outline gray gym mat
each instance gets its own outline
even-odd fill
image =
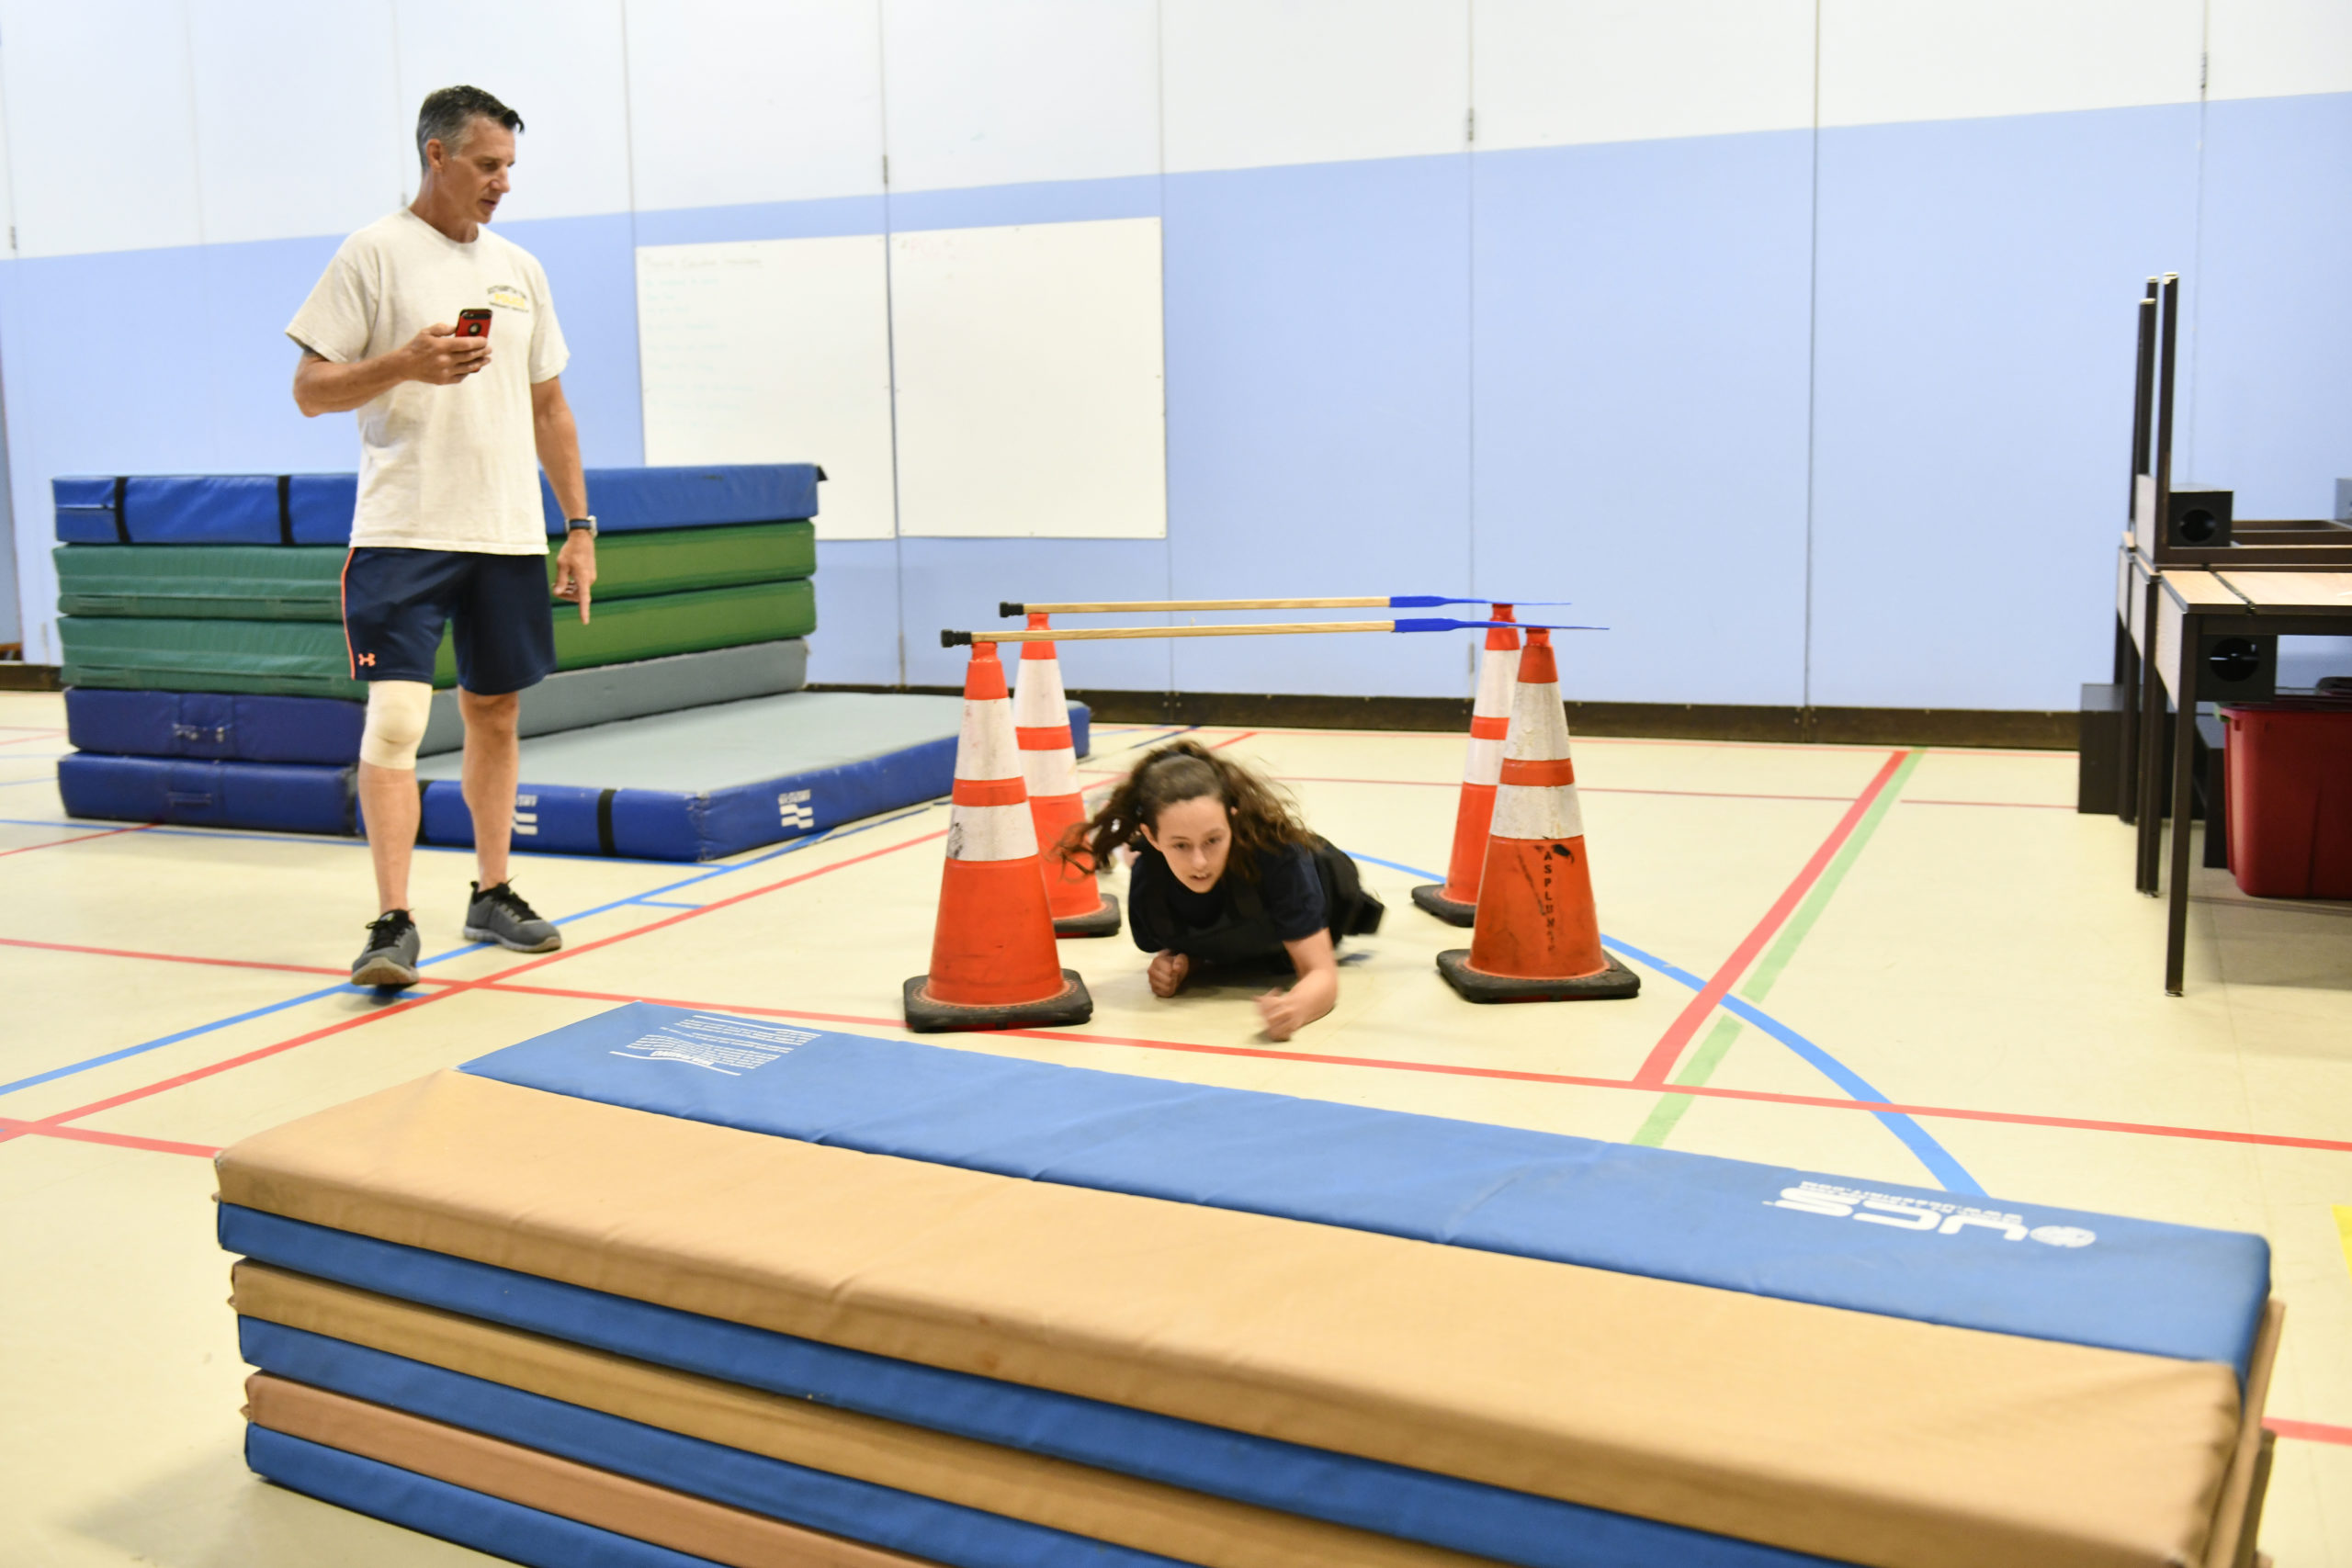
[[[524,743],[521,776],[526,784],[582,786],[594,789],[707,792],[844,764],[957,735],[963,699],[954,696],[798,692],[655,715],[538,737]],[[419,762],[418,776],[424,780],[459,778],[462,758],[450,754]]]
[[[794,638],[559,672],[522,694],[520,734],[528,739],[655,715],[795,692],[806,682],[806,639]],[[436,691],[420,754],[456,753],[463,748],[463,727],[454,690]],[[960,718],[951,717],[948,728],[954,730]]]

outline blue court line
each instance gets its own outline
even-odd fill
[[[338,994],[376,995],[373,989],[341,983],[1,1085],[0,1096],[93,1069]],[[563,917],[558,923],[568,923],[637,903],[718,876],[729,874],[818,844],[846,837],[919,815],[928,806],[799,840],[733,865],[717,867],[670,885]],[[420,968],[487,948],[490,944],[468,943],[420,961]],[[677,863],[648,863],[668,865]]]
[[[700,908],[702,905],[648,897],[639,897],[630,901],[642,906],[678,909]]]
[[[1748,1002],[1727,995],[1719,1005],[1785,1045],[1858,1101],[1884,1103],[1890,1099],[1816,1044]],[[1871,1112],[1911,1150],[1945,1190],[1984,1196],[1984,1190],[1947,1151],[1911,1117],[1897,1111]],[[1604,933],[1601,938],[1604,947],[1658,973],[1694,991],[1702,991],[1708,983],[1700,976]],[[1351,857],[1429,880],[1442,881],[1435,873],[1350,851]]]
[[[0,787],[6,787],[17,785],[40,784],[54,784],[56,781],[53,774],[26,779],[0,781]]]

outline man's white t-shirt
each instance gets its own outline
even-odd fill
[[[492,311],[490,366],[453,385],[402,381],[356,410],[364,454],[351,544],[514,555],[543,555],[548,547],[535,445],[531,387],[560,375],[569,359],[543,269],[534,256],[483,226],[470,243],[456,243],[404,208],[348,237],[286,332],[297,344],[334,363],[351,363],[391,352],[434,323],[456,324],[459,310],[485,307]]]

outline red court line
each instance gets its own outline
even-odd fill
[[[1679,1057],[1699,1028],[1802,901],[1909,754],[1905,750],[1892,751],[1861,794],[1855,797],[1834,829],[1753,930],[1670,1025],[1634,1076],[1634,1081],[1649,1087],[1663,1087]]]
[[[186,1085],[385,1018],[406,1012],[569,958],[655,931],[838,870],[945,837],[944,829],[769,884],[604,939],[568,948],[483,978],[442,980],[445,988],[429,995],[407,998],[375,1011],[353,1017],[287,1040],[30,1122],[13,1122],[0,1127],[0,1144],[20,1136],[48,1134],[66,1123]]]
[[[1207,750],[1213,750],[1222,749],[1262,733],[1257,730],[1248,730],[1233,735],[1208,747]]]
[[[2282,1437],[2352,1447],[2352,1427],[2277,1418],[2266,1418],[2263,1424],[2266,1428]]]
[[[0,739],[0,746],[28,743],[48,739],[65,733],[62,730],[50,730],[32,734],[20,735],[10,739]]]
[[[283,1041],[33,1122],[16,1122],[0,1129],[0,1143],[23,1135],[52,1134],[69,1122],[222,1073],[385,1018],[414,1010],[461,993],[455,987],[422,997],[408,998],[369,1013],[352,1017]]]
[[[0,858],[124,834],[143,831],[155,824],[142,823],[129,827],[80,835],[75,837],[44,843],[0,851]]]
[[[70,1127],[52,1128],[0,1118],[0,1131],[28,1134],[66,1140],[182,1155],[210,1159],[220,1152],[218,1147]]]
[[[347,971],[337,968],[277,963],[255,960],[186,955],[35,941],[28,939],[0,938],[0,946],[148,961],[313,975],[344,976]]]
[[[1784,794],[1690,790],[1594,785],[1578,781],[1579,794],[1612,794],[1714,798],[1849,803],[1852,797],[1842,795]],[[1281,782],[1427,787],[1460,789],[1461,780],[1430,781],[1282,774],[1275,775]]]

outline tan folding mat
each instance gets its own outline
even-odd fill
[[[254,1425],[503,1500],[734,1568],[924,1568],[924,1561],[831,1536],[580,1464],[485,1436],[257,1372],[246,1381],[246,1416]]]
[[[715,1381],[246,1261],[235,1266],[233,1305],[240,1314],[368,1348],[737,1450],[1211,1568],[1301,1568],[1339,1562],[1371,1568],[1475,1568],[1487,1560],[1315,1521],[1060,1461]]]
[[[2151,1567],[2199,1558],[2239,1418],[2232,1368],[1972,1331],[1329,1226],[992,1175],[741,1132],[442,1072],[245,1139],[219,1156],[221,1196],[229,1202],[772,1330],[1884,1568],[1970,1568],[1988,1562]]]

